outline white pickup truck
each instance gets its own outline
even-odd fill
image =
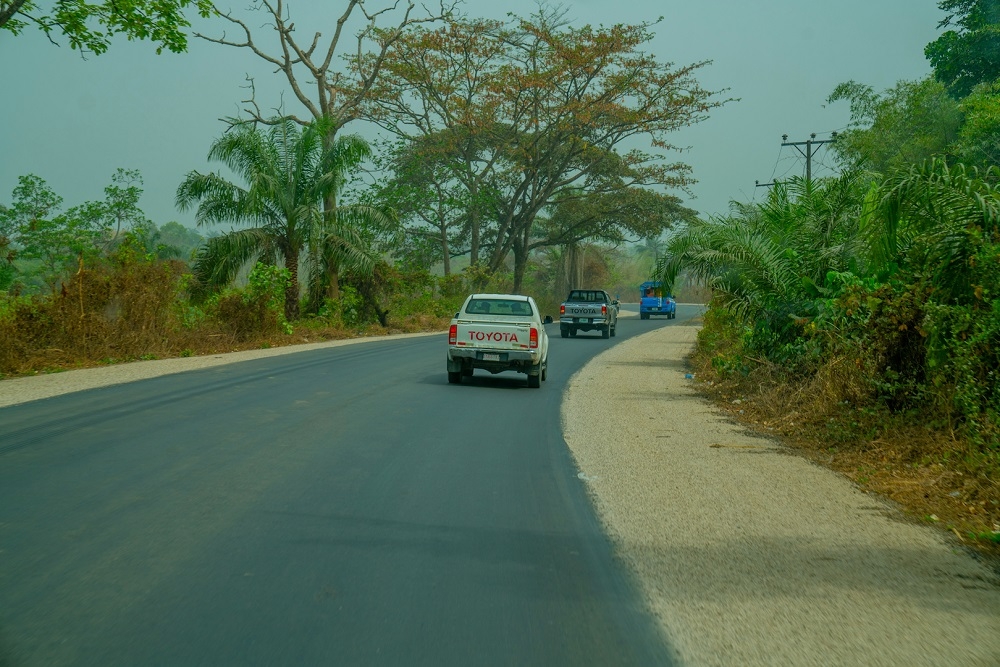
[[[473,374],[474,369],[482,369],[494,374],[506,371],[514,371],[527,374],[529,387],[538,388],[547,375],[548,338],[544,325],[552,321],[551,317],[542,318],[533,299],[524,295],[501,294],[473,294],[468,297],[450,324],[447,357],[448,382],[456,384]]]

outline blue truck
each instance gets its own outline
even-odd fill
[[[676,315],[676,303],[672,295],[665,295],[661,281],[648,281],[640,284],[640,318],[644,320],[654,315],[665,315],[669,319],[674,319]]]

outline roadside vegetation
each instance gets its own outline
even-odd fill
[[[645,51],[656,22],[606,28],[572,27],[562,11],[542,6],[536,14],[497,22],[457,16],[453,4],[368,13],[356,2],[336,17],[348,22],[320,48],[298,45],[285,10],[262,4],[252,15],[222,12],[205,0],[178,0],[155,6],[144,0],[63,8],[45,16],[35,2],[0,0],[0,28],[16,35],[33,26],[89,55],[100,56],[118,33],[178,52],[186,49],[190,19],[201,15],[204,32],[190,35],[220,48],[234,48],[275,65],[304,113],[264,117],[252,86],[239,118],[228,119],[207,155],[217,172],[190,171],[175,188],[178,211],[193,212],[198,229],[149,219],[140,207],[144,183],[138,171],[120,169],[100,199],[70,206],[38,175],[24,175],[0,207],[0,377],[140,359],[190,355],[388,332],[442,330],[469,291],[527,292],[552,314],[569,289],[586,281],[631,299],[663,251],[663,233],[695,215],[672,193],[692,182],[689,167],[671,157],[670,133],[703,119],[726,100],[700,87],[695,76],[704,63],[676,66],[658,61]],[[383,138],[371,145],[344,129],[361,118],[384,128]],[[281,42],[272,54],[254,42],[263,13]],[[651,144],[647,153],[623,146],[639,137]],[[339,43],[356,28],[351,45]]]
[[[829,100],[850,102],[853,127],[833,143],[843,169],[841,176],[807,181],[797,177],[773,187],[764,203],[734,204],[729,215],[692,223],[670,243],[658,272],[668,282],[683,268],[713,289],[694,363],[703,385],[739,419],[766,432],[779,434],[810,452],[817,461],[843,471],[863,486],[900,502],[916,519],[942,525],[966,542],[1000,555],[1000,185],[1000,47],[1000,4],[993,0],[946,0],[938,5],[949,14],[942,37],[926,48],[935,72],[927,80],[900,83],[882,94],[854,81],[839,85]]]

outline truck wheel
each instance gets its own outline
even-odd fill
[[[644,320],[648,319],[649,315],[645,313],[641,313],[640,315],[640,319],[643,320]]]
[[[541,380],[540,375],[529,375],[527,383],[529,388],[540,388],[541,384]]]
[[[575,329],[571,329],[569,330],[569,334],[571,337],[575,337],[577,334],[577,330]]]
[[[607,339],[609,338],[611,334],[610,333],[611,329],[610,324],[602,329],[602,338]]]
[[[451,372],[453,371],[448,371],[448,382],[451,384],[460,384],[462,380],[462,376],[461,371]]]
[[[562,338],[568,338],[570,334],[568,330],[566,329],[560,329],[560,334]]]
[[[540,376],[542,381],[546,381],[547,379],[547,359],[546,361],[542,367],[541,375]]]
[[[611,337],[615,337],[616,335],[617,326],[616,325],[611,328],[610,335]]]

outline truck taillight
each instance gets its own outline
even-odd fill
[[[560,315],[564,315],[566,309],[564,304],[561,304],[560,307]]]
[[[602,305],[602,315],[606,315],[607,313],[607,305]]]
[[[449,331],[449,344],[457,344],[457,324],[451,324]]]
[[[534,349],[538,348],[538,330],[535,328],[531,328],[529,336],[529,348]]]

